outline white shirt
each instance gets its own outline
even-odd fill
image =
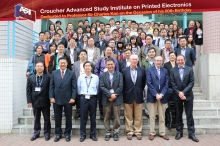
[[[126,60],[126,67],[129,67],[130,66],[130,62],[127,58]]]
[[[74,62],[74,49],[70,49],[70,54],[71,64],[75,63]]]
[[[94,53],[94,48],[88,48],[88,61],[93,62],[93,58],[94,56],[93,57]]]
[[[85,69],[84,71],[83,64],[85,63],[80,62],[80,75],[85,74]]]

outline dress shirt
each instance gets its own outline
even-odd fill
[[[93,57],[94,53],[94,48],[88,48],[88,61],[93,62],[93,58],[94,56]]]
[[[133,70],[131,66],[130,69],[131,78],[134,84],[136,83],[137,75],[137,67],[134,69]]]
[[[112,34],[110,32],[109,34],[105,34],[104,37],[105,40],[108,41],[109,41],[110,38],[112,38]]]
[[[70,48],[70,54],[71,64],[75,63],[74,62],[74,48]]]
[[[154,60],[150,60],[148,57],[148,61],[150,66],[149,67],[153,66],[154,64]]]
[[[85,63],[81,62],[80,63],[80,75],[85,74],[85,69],[84,71],[83,64]]]
[[[99,84],[99,77],[97,75],[93,74],[92,73],[90,77],[89,78],[86,74],[82,74],[78,79],[77,84],[77,88],[79,96],[80,95],[96,95],[98,94]]]
[[[183,78],[185,66],[181,67],[178,66],[180,77],[182,81],[183,79]]]
[[[170,50],[168,50],[165,48],[163,49],[164,55],[165,59],[164,57],[164,63],[169,62],[170,61],[169,56]]]
[[[160,37],[159,45],[159,49],[163,49],[165,46],[165,39],[166,41],[167,37],[164,38]]]
[[[111,34],[113,30],[116,29],[116,26],[111,26],[110,31]]]
[[[181,48],[181,54],[185,56],[185,54],[186,48]]]
[[[109,76],[110,86],[112,86],[113,80],[114,71],[113,73],[110,73],[108,70]]]
[[[126,60],[126,67],[129,67],[130,66],[130,62],[127,58]]]

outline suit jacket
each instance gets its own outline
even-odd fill
[[[100,56],[101,54],[104,50],[105,50],[107,45],[108,45],[108,42],[104,39],[102,43],[102,45],[100,45],[100,42],[98,38],[95,43],[95,46],[100,49]]]
[[[57,54],[53,55],[50,57],[49,67],[48,65],[48,70],[49,74],[52,74],[52,71],[56,70],[56,64]],[[67,68],[71,70],[72,70],[70,57],[64,53],[64,57],[66,58],[68,63]]]
[[[52,72],[50,83],[49,97],[51,98],[55,98],[55,103],[58,105],[68,105],[71,98],[75,100],[76,100],[77,90],[77,82],[76,78],[75,73],[68,69],[67,68],[63,80],[61,77],[61,72],[60,70],[56,70]]]
[[[111,96],[110,89],[113,89],[114,90],[114,94],[117,94],[117,98],[113,101],[114,105],[119,105],[123,103],[123,77],[121,73],[117,71],[114,71],[113,78],[112,88],[110,85],[109,74],[109,72],[104,72],[100,77],[100,87],[102,91],[102,105],[105,106],[109,105],[110,103],[110,101],[108,100],[110,97]]]
[[[156,103],[156,94],[159,93],[165,95],[167,91],[168,87],[169,77],[166,69],[161,67],[160,70],[160,79],[158,76],[157,70],[155,66],[154,66],[147,69],[147,87],[148,85],[147,94],[147,102],[154,103]],[[167,104],[168,100],[166,96],[163,96],[162,100],[161,98],[161,103],[165,104],[166,102]],[[159,88],[160,85],[160,90]]]
[[[85,50],[83,49],[88,47],[88,45],[87,43],[85,48],[84,45],[84,43],[83,42],[78,45],[80,50]]]
[[[126,59],[122,59],[124,60],[119,61],[119,70],[121,73],[123,69],[127,67],[127,64]],[[139,66],[139,62],[138,65],[136,66]]]
[[[123,91],[124,103],[128,104],[132,104],[135,100],[137,104],[139,104],[143,103],[143,91],[145,87],[146,77],[144,68],[140,67],[137,67],[137,77],[135,85],[132,80],[130,70],[131,70],[130,67],[127,67],[122,70],[124,86],[123,87]]]
[[[186,29],[185,27],[184,34],[186,36],[190,34],[190,28],[188,26]],[[193,40],[195,40],[195,35],[196,31],[194,27],[193,30],[193,35],[192,33],[193,37]]]
[[[194,51],[193,49],[186,47],[185,52],[185,56],[186,60],[185,65],[191,67],[193,66],[195,58],[194,54],[193,50]],[[177,48],[175,51],[176,56],[181,54],[181,48]]]
[[[176,100],[181,100],[179,96],[178,95],[179,92],[182,91],[186,97],[187,102],[189,100],[193,100],[194,98],[193,92],[192,89],[194,85],[194,73],[192,68],[187,66],[185,66],[183,77],[183,80],[181,80],[178,67],[177,65],[175,68],[171,69],[170,74],[171,84],[175,94],[174,93],[175,99]]]
[[[74,47],[74,61],[75,63],[78,59],[78,53],[80,52],[80,48],[76,47],[75,49]],[[65,53],[66,55],[70,56],[71,50],[70,52],[70,48],[68,48]]]
[[[173,67],[172,66],[171,62],[170,61],[164,64],[164,68],[167,69],[169,78],[170,76],[170,72]],[[170,77],[169,79],[169,87],[172,87]],[[177,65],[176,62],[174,67],[178,66]]]
[[[77,81],[80,75],[80,61],[78,61],[74,63],[73,66],[73,71],[75,74]]]
[[[142,62],[143,60],[147,58],[146,57],[145,50],[146,46],[142,46],[140,50],[139,57],[139,62],[143,63]],[[160,54],[160,48],[159,50],[158,46],[151,44],[150,47],[154,47],[156,50],[156,56],[159,56]]]
[[[50,106],[49,94],[48,90],[49,92],[50,80],[50,76],[46,74],[43,74],[42,78],[41,91],[35,91],[35,87],[37,86],[36,79],[36,74],[35,74],[33,75],[32,75],[27,78],[26,95],[27,99],[27,103],[32,103],[32,106],[35,107],[45,107]]]
[[[97,62],[98,62],[98,61],[100,57],[100,49],[96,47],[94,47],[93,61],[92,63],[94,68],[95,67]],[[86,49],[88,55],[88,46]]]

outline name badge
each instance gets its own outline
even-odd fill
[[[85,97],[86,99],[90,99],[90,95],[85,95]]]
[[[200,36],[199,34],[198,38],[202,38],[201,34]]]
[[[37,92],[41,91],[41,87],[35,87],[35,91],[39,91]]]
[[[112,89],[110,89],[110,93],[112,93],[113,95],[114,91],[113,89]]]
[[[107,72],[109,70],[106,68],[105,67],[104,72]]]

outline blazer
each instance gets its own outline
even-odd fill
[[[169,78],[170,76],[170,72],[173,67],[172,66],[171,62],[170,61],[164,64],[164,68],[167,69]],[[170,77],[169,80],[169,87],[173,87],[171,85]],[[178,66],[177,65],[175,61],[175,66],[174,67]]]
[[[185,51],[185,55],[186,61],[185,65],[191,67],[193,66],[195,58],[194,54],[194,50],[190,48],[186,47]],[[175,51],[176,56],[181,54],[181,48],[177,48]]]
[[[124,60],[119,61],[119,70],[121,73],[123,69],[127,67],[127,64],[126,59],[122,59]],[[139,61],[137,65],[138,67],[139,65]]]
[[[186,29],[185,27],[184,34],[186,36],[190,34],[190,28],[188,26]],[[195,35],[196,31],[194,27],[193,30],[193,35],[192,33],[193,37],[193,40],[195,40]]]
[[[80,61],[78,61],[74,63],[73,66],[73,70],[72,70],[75,74],[77,81],[80,75]]]
[[[51,56],[49,64],[48,69],[49,74],[52,74],[52,71],[56,70],[56,64],[57,54]],[[66,58],[68,63],[67,68],[71,70],[72,70],[70,57],[64,53],[64,57]]]
[[[147,102],[154,103],[156,103],[156,94],[159,93],[165,95],[167,91],[168,87],[169,77],[166,69],[161,67],[160,70],[160,79],[158,76],[157,70],[155,66],[154,66],[147,69],[147,77],[146,75],[147,81],[147,87],[148,85],[147,94]],[[166,96],[163,96],[162,100],[161,98],[161,103],[165,104],[166,102],[167,104],[168,100]],[[160,85],[160,90],[159,88]]]
[[[105,106],[109,105],[110,103],[110,101],[108,100],[110,97],[111,96],[110,89],[113,89],[114,90],[114,94],[117,94],[117,98],[113,101],[114,105],[118,105],[123,104],[123,77],[121,73],[117,71],[114,71],[113,76],[113,80],[112,87],[110,86],[109,73],[110,72],[104,72],[100,77],[100,87],[102,91],[102,105]]]
[[[101,54],[106,48],[108,44],[108,43],[104,38],[101,46],[100,43],[99,39],[97,39],[95,43],[95,46],[100,49],[100,56]]]
[[[74,61],[75,63],[78,59],[78,53],[80,52],[80,48],[76,47],[74,49]],[[70,48],[67,48],[66,52],[64,53],[69,56],[70,56],[71,53]]]
[[[100,57],[100,49],[96,47],[94,47],[93,61],[92,63],[94,68],[95,67],[97,62],[98,62],[98,61]],[[86,49],[88,55],[88,46]]]
[[[143,91],[145,87],[146,77],[144,68],[140,67],[137,67],[137,76],[136,83],[134,84],[131,78],[130,67],[127,67],[122,70],[124,86],[123,87],[123,91],[124,103],[128,104],[132,104],[135,100],[137,104],[140,104],[144,102],[143,99]]]
[[[75,73],[68,69],[67,68],[63,80],[61,77],[61,72],[60,70],[56,70],[52,72],[50,83],[49,96],[51,98],[55,98],[55,104],[60,105],[68,105],[71,98],[75,100],[76,99],[77,91],[77,82],[76,78]]]
[[[26,95],[27,99],[27,103],[32,103],[32,106],[35,107],[45,107],[50,106],[49,94],[48,90],[49,92],[50,80],[50,76],[46,74],[43,74],[42,78],[41,91],[35,91],[35,88],[37,84],[36,81],[36,76],[38,75],[34,74],[32,75],[27,78]]]
[[[181,100],[179,96],[178,95],[179,92],[182,91],[186,97],[187,102],[189,100],[193,100],[194,98],[193,92],[192,89],[194,85],[194,73],[192,68],[187,66],[185,66],[183,77],[183,80],[181,80],[178,67],[177,65],[175,68],[171,69],[170,74],[171,84],[175,94],[174,93],[175,99],[176,100]]]
[[[88,45],[87,43],[85,48],[84,45],[84,43],[83,42],[78,45],[80,50],[83,50],[88,47]]]

